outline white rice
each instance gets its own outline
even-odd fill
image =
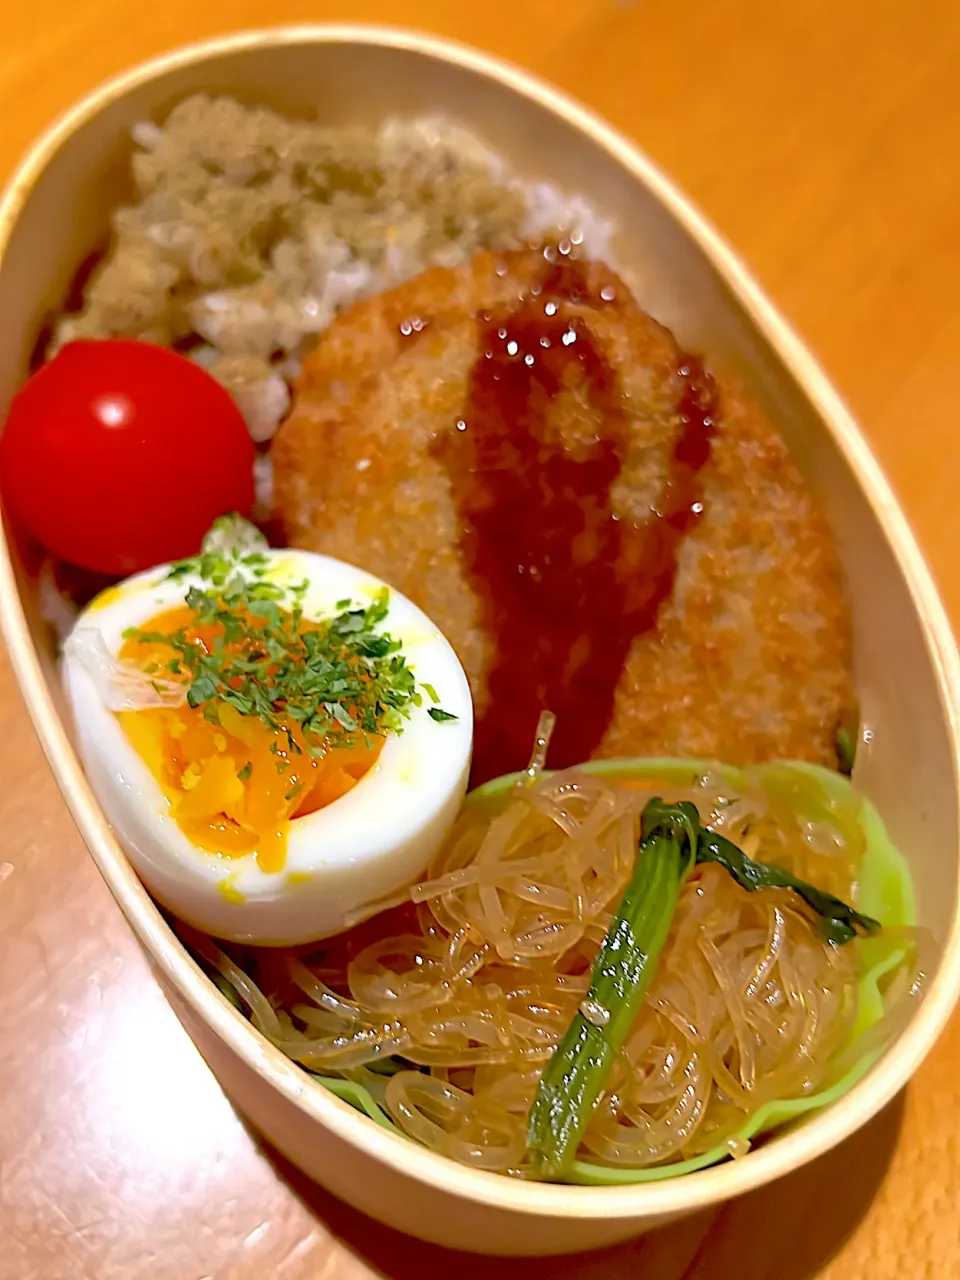
[[[510,175],[503,160],[469,132],[443,118],[388,119],[377,129],[329,128],[201,94],[178,105],[163,126],[147,120],[133,126],[133,174],[140,202],[115,211],[111,248],[86,287],[81,311],[63,317],[55,333],[55,347],[75,337],[131,336],[178,347],[211,372],[233,395],[256,442],[266,444],[289,409],[291,388],[303,356],[337,315],[357,300],[400,283],[432,265],[457,266],[482,248],[505,249],[545,235],[566,234],[593,256],[610,261],[613,227],[583,196],[569,195],[546,183],[526,183]],[[269,482],[264,463],[257,478],[262,492]]]

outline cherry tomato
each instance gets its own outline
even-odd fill
[[[70,342],[31,377],[14,399],[0,441],[0,483],[9,510],[54,556],[80,567],[113,576],[125,576],[166,561],[195,554],[213,519],[228,512],[248,513],[252,505],[254,448],[240,411],[226,391],[204,370],[171,350],[131,339]]]

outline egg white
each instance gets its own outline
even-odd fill
[[[420,877],[455,818],[467,785],[473,730],[472,704],[466,677],[449,643],[430,620],[406,598],[390,590],[388,615],[380,626],[401,642],[402,651],[419,684],[432,684],[443,708],[458,719],[439,723],[428,716],[429,699],[411,709],[402,734],[390,734],[377,763],[349,793],[324,808],[290,822],[285,867],[277,873],[262,872],[253,855],[233,859],[209,853],[194,845],[175,822],[167,798],[108,706],[101,684],[68,639],[63,660],[64,680],[75,723],[77,744],[87,776],[132,865],[156,899],[188,924],[215,937],[261,945],[294,945],[329,937],[374,911],[377,902]],[[107,591],[81,614],[75,628],[95,628],[111,656],[118,655],[126,628],[143,625],[164,610],[182,603],[190,585],[204,585],[198,577],[168,578],[169,566],[161,566]],[[385,584],[360,569],[318,554],[287,550],[269,552],[268,578],[282,586],[308,580],[303,613],[310,618],[329,617],[344,598],[365,606]]]

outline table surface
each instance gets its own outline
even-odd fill
[[[855,412],[914,524],[954,619],[960,619],[960,505],[953,500],[960,463],[958,360],[960,345],[960,164],[960,7],[952,0],[793,0],[564,0],[494,0],[460,7],[436,0],[338,5],[322,0],[170,0],[145,7],[120,0],[36,0],[8,8],[0,59],[0,174],[57,111],[105,76],[157,51],[211,33],[281,21],[340,19],[404,22],[459,37],[526,64],[589,102],[641,143],[713,219],[816,353]],[[234,1113],[164,1000],[66,814],[33,736],[5,658],[0,661],[0,1280],[311,1280],[487,1274],[490,1263],[418,1244],[365,1220],[308,1184],[257,1144]],[[502,1279],[577,1276],[786,1280],[943,1277],[960,1272],[959,1015],[908,1090],[864,1131],[816,1164],[774,1187],[611,1252],[541,1263],[495,1263]]]

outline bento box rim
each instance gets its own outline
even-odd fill
[[[913,1017],[892,1048],[844,1100],[746,1157],[673,1180],[631,1186],[586,1187],[524,1182],[462,1166],[390,1133],[311,1081],[227,1002],[186,952],[134,874],[88,786],[48,691],[17,589],[6,531],[0,534],[0,623],[15,674],[41,743],[72,817],[122,911],[164,978],[238,1058],[311,1119],[403,1175],[461,1198],[519,1215],[634,1220],[687,1213],[754,1189],[828,1151],[875,1115],[913,1074],[945,1026],[960,990],[960,903],[955,907],[938,972]],[[951,628],[927,566],[885,478],[841,400],[803,344],[764,296],[748,271],[698,210],[639,148],[579,102],[518,66],[460,43],[427,33],[381,25],[322,23],[249,30],[199,41],[156,56],[102,83],[59,116],[21,157],[0,198],[0,265],[25,202],[51,160],[73,135],[113,102],[150,81],[205,62],[260,49],[306,45],[355,44],[422,55],[486,79],[552,113],[603,150],[652,195],[699,248],[814,407],[855,476],[891,548],[924,630],[951,739],[956,780],[960,715],[960,666]]]

